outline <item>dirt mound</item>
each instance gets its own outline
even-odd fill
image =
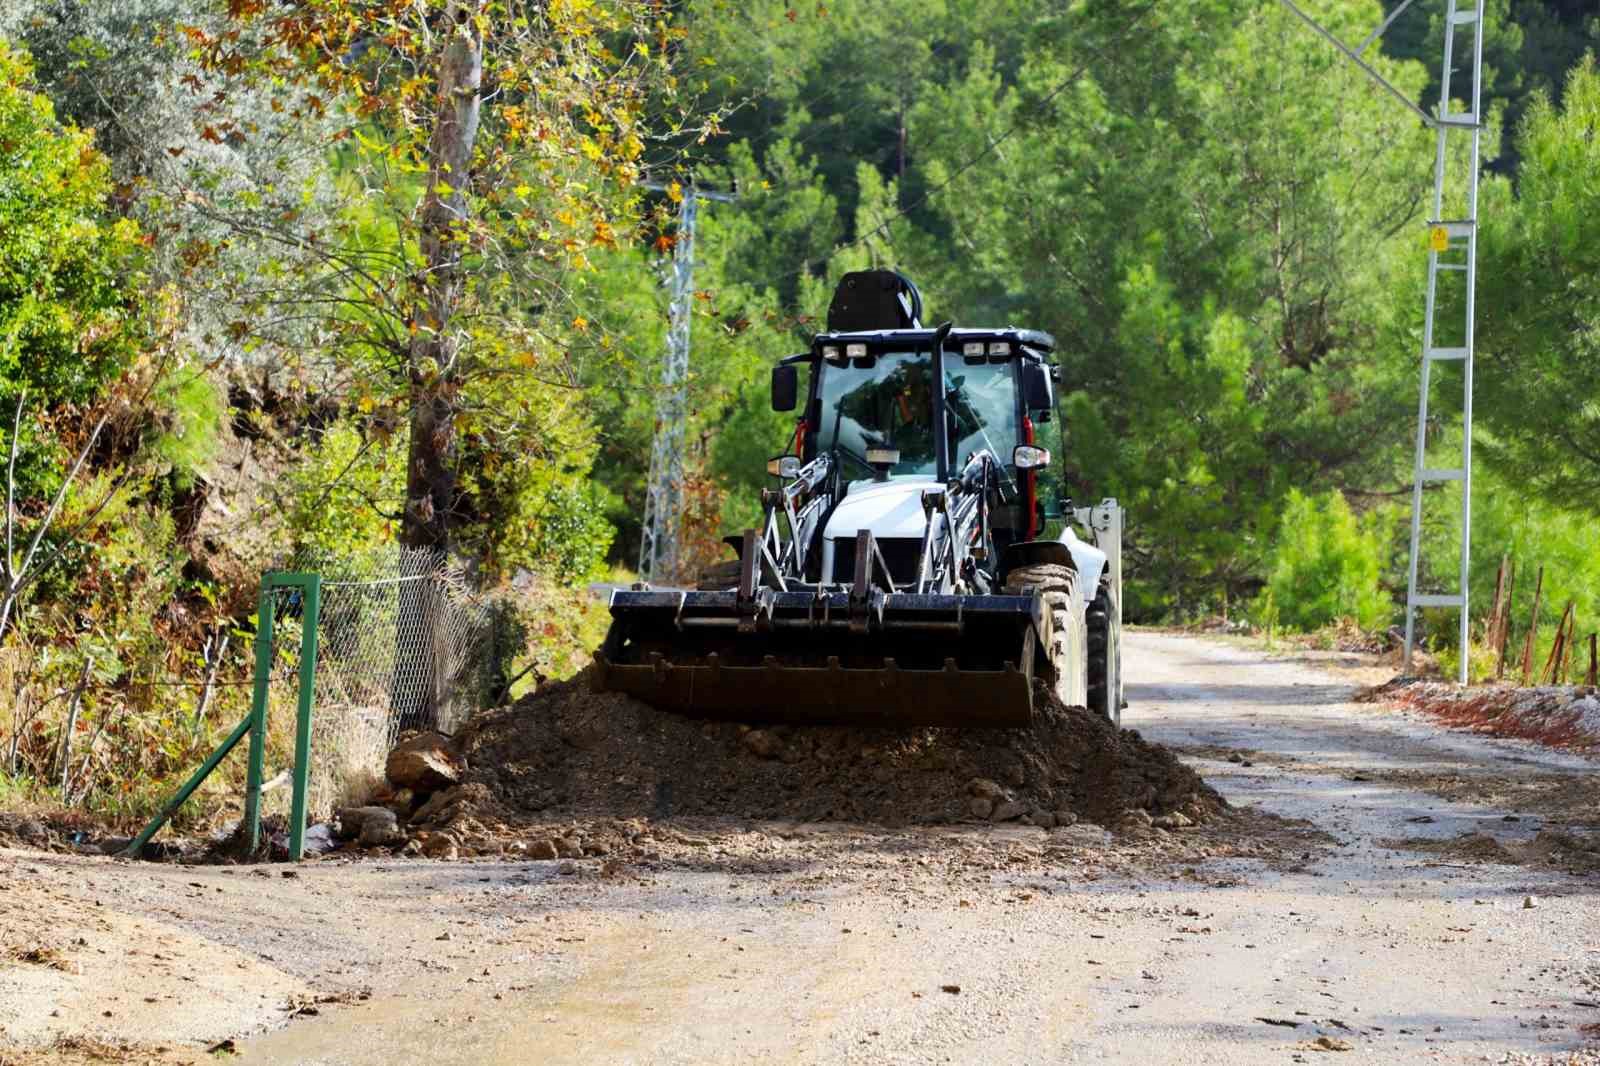
[[[1500,841],[1482,832],[1471,832],[1448,838],[1401,838],[1379,841],[1381,846],[1430,853],[1456,861],[1516,865],[1538,865],[1553,866],[1574,874],[1591,874],[1600,870],[1600,837],[1584,833],[1543,828],[1530,841]]]
[[[1177,827],[1206,822],[1226,804],[1170,752],[1080,711],[1064,708],[1040,685],[1034,726],[1015,730],[902,729],[776,726],[765,728],[698,720],[657,710],[620,693],[593,693],[585,673],[568,682],[550,683],[515,705],[479,715],[458,736],[468,767],[462,787],[440,794],[434,810],[418,810],[412,822],[441,825],[470,813],[504,820],[507,816],[651,818],[734,815],[745,818],[870,823],[892,826],[978,820],[1025,821],[1048,828],[1081,820],[1103,824]]]

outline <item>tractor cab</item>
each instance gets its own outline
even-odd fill
[[[1036,446],[1037,428],[1052,420],[1054,402],[1048,355],[1055,346],[1050,335],[1033,330],[926,328],[920,322],[920,296],[908,279],[892,271],[866,271],[844,277],[829,315],[830,331],[816,336],[809,351],[785,360],[773,372],[773,408],[792,411],[798,405],[798,367],[810,367],[805,403],[796,434],[797,456],[807,464],[821,455],[832,455],[840,484],[834,513],[829,517],[811,580],[839,580],[848,568],[848,553],[834,550],[834,542],[866,527],[876,531],[892,575],[915,560],[922,538],[921,491],[930,486],[946,484],[980,453],[991,456],[997,476],[989,529],[996,549],[1037,536],[1053,501],[1038,482],[1048,455]]]

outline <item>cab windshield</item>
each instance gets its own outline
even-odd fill
[[[844,463],[846,478],[871,477],[877,472],[867,462],[867,449],[897,449],[900,459],[888,471],[890,477],[937,475],[933,427],[932,360],[929,352],[884,352],[866,360],[852,360],[848,366],[819,362],[821,414],[818,443],[821,450],[837,452]],[[974,452],[988,448],[999,462],[1009,465],[1011,450],[1020,439],[1016,407],[1015,374],[1012,362],[967,364],[958,356],[946,355],[944,370],[947,413],[952,423],[950,461],[957,469]]]

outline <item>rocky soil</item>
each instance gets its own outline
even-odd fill
[[[1600,752],[1600,695],[1593,686],[1549,686],[1521,687],[1509,684],[1463,686],[1402,676],[1372,689],[1361,696],[1362,701],[1391,703],[1424,713],[1451,725],[1497,736],[1532,740],[1546,745],[1575,751]]]
[[[1018,730],[897,729],[744,725],[701,721],[659,711],[620,693],[594,693],[582,677],[550,684],[517,704],[481,715],[450,740],[446,757],[462,767],[457,784],[442,786],[437,774],[427,795],[407,776],[413,808],[398,811],[418,851],[440,857],[502,852],[517,836],[531,857],[574,858],[584,854],[579,836],[603,854],[637,842],[647,825],[667,821],[731,819],[796,823],[845,822],[889,831],[910,826],[1013,822],[1049,831],[1088,824],[1146,836],[1205,825],[1227,810],[1225,802],[1170,752],[1077,709],[1061,707],[1041,685],[1034,726]],[[555,826],[547,836],[533,830]]]
[[[1164,809],[1158,784],[1139,775],[1141,793],[1131,791],[1138,757],[1119,765],[1106,795],[1082,797],[1047,774],[1070,745],[1046,735],[959,741],[947,770],[911,770],[862,736],[833,766],[803,752],[805,733],[771,731],[777,750],[735,727],[656,723],[695,732],[693,760],[664,762],[636,708],[609,711],[636,728],[597,745],[567,739],[577,719],[535,701],[486,716],[470,732],[412,739],[390,768],[391,789],[335,826],[347,838],[317,862],[289,865],[134,863],[0,848],[0,1063],[242,1061],[388,1066],[398,1059],[491,1066],[527,1062],[1320,1062],[1319,1055],[1380,1062],[1593,1064],[1600,1039],[1600,898],[1594,876],[1571,861],[1592,840],[1594,761],[1522,743],[1445,730],[1431,717],[1351,701],[1358,680],[1256,651],[1143,631],[1129,634],[1130,710],[1143,738],[1173,749],[1229,800],[1196,826],[1144,826]],[[861,820],[825,821],[784,795],[762,795],[821,775],[817,787],[859,804]],[[1050,828],[973,812],[975,797],[1079,818]],[[584,791],[528,799],[535,776],[582,783]],[[748,816],[714,807],[724,797],[756,797],[770,815]],[[1006,778],[1002,757],[1035,756],[1048,768]],[[677,807],[655,808],[654,782],[670,781]],[[497,750],[519,775],[483,772]],[[71,848],[49,819],[32,828]],[[1155,805],[1129,806],[1156,784]]]

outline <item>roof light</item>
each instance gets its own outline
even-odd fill
[[[868,446],[865,457],[869,465],[876,467],[892,467],[900,462],[900,452],[898,448],[882,446]]]
[[[1003,341],[990,342],[988,346],[988,354],[991,356],[1008,356],[1011,352],[1011,342]]]
[[[867,345],[864,343],[851,343],[845,346],[845,352],[848,357],[854,359],[865,358],[867,355]]]
[[[823,346],[821,350],[823,358],[831,362],[839,362],[842,358],[841,349],[836,345]]]
[[[963,344],[962,351],[963,356],[969,358],[980,358],[984,356],[985,352],[985,346],[983,342],[979,341],[968,341]]]

